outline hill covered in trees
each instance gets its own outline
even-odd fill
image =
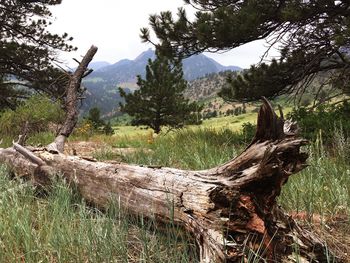
[[[204,75],[204,76],[191,81],[189,83],[188,87],[185,92],[184,95],[192,100],[201,100],[216,97],[218,92],[225,86],[227,85],[227,79],[229,75],[236,76],[238,73],[235,71],[227,70],[216,73],[212,73]]]
[[[87,90],[86,96],[81,109],[82,112],[86,112],[92,107],[97,107],[101,109],[102,114],[108,114],[115,111],[118,106],[118,103],[122,101],[118,91],[118,87],[122,87],[127,93],[139,88],[136,83],[137,79],[136,76],[145,77],[145,69],[149,59],[155,59],[155,54],[154,50],[150,49],[137,56],[134,60],[125,59],[121,60],[116,63],[111,65],[106,62],[96,62],[92,64],[95,71],[84,80],[84,85]],[[229,70],[238,71],[242,69],[237,66],[224,66],[212,59],[202,54],[189,57],[183,61],[183,70],[185,79],[194,83],[197,78],[208,76],[215,73]],[[185,93],[191,96],[200,97],[208,92],[213,94],[220,90],[225,79],[224,74],[220,73],[220,77],[212,77],[218,81],[210,83],[209,87],[205,85],[190,85],[189,92]],[[198,89],[198,95],[194,95],[196,92],[196,86]],[[210,91],[204,91],[210,88]]]

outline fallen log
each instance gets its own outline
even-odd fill
[[[22,151],[30,151],[15,144],[15,148],[0,149],[0,161],[10,166],[17,175],[30,177],[37,183],[47,183],[53,175],[58,173],[75,186],[86,200],[102,208],[107,206],[113,198],[132,213],[155,219],[161,223],[173,222],[181,226],[192,234],[199,247],[200,262],[246,262],[249,253],[257,253],[268,262],[295,262],[296,258],[301,262],[326,262],[328,256],[326,246],[319,238],[298,226],[277,204],[276,198],[290,176],[304,168],[307,154],[301,152],[299,148],[307,142],[295,136],[295,125],[284,125],[283,118],[277,117],[268,101],[264,101],[259,113],[257,130],[255,138],[242,154],[226,163],[212,169],[199,171],[190,171],[168,168],[154,168],[122,164],[117,164],[89,161],[76,156],[68,156],[58,152],[50,152],[44,149],[34,149],[29,153],[36,156],[35,161]]]
[[[325,262],[338,260],[328,250],[325,243],[313,234],[302,228],[278,206],[276,199],[281,192],[282,187],[291,175],[303,169],[306,165],[307,154],[300,151],[300,147],[306,144],[306,141],[297,137],[297,125],[284,121],[282,111],[279,118],[265,98],[258,116],[256,135],[250,145],[237,157],[220,166],[211,169],[199,171],[189,171],[170,168],[146,167],[124,164],[103,163],[63,154],[65,140],[72,132],[76,124],[78,116],[78,102],[81,79],[90,72],[87,67],[97,50],[93,45],[83,58],[75,72],[71,77],[67,90],[66,108],[67,112],[66,120],[54,142],[45,148],[24,147],[16,142],[12,148],[0,149],[0,163],[6,163],[17,175],[31,178],[35,184],[44,185],[49,184],[52,177],[58,173],[74,186],[87,201],[101,208],[106,208],[112,201],[117,202],[131,213],[151,218],[162,223],[176,223],[192,234],[198,246],[200,262],[248,262],[249,254],[253,254],[257,261],[272,262]]]

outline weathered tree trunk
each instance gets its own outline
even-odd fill
[[[257,132],[253,141],[242,154],[230,161],[213,169],[198,171],[190,171],[168,168],[156,168],[89,161],[75,156],[67,156],[57,152],[51,153],[43,149],[37,149],[32,152],[39,160],[23,155],[27,150],[16,144],[16,148],[0,149],[0,162],[10,165],[18,176],[31,176],[36,183],[47,183],[53,174],[60,173],[77,188],[86,200],[100,207],[106,207],[113,198],[132,213],[154,218],[160,222],[174,222],[182,226],[193,235],[200,249],[200,262],[247,262],[248,255],[254,253],[268,262],[296,262],[298,257],[299,262],[326,262],[326,245],[314,235],[299,227],[275,202],[289,176],[304,168],[307,154],[300,152],[300,148],[307,141],[295,137],[295,125],[284,125],[283,118],[278,117],[265,99],[259,113]]]
[[[70,136],[74,129],[78,120],[79,110],[79,105],[78,107],[79,100],[78,96],[81,85],[82,78],[88,75],[92,71],[88,71],[87,67],[92,60],[97,51],[97,47],[91,46],[85,55],[77,68],[74,73],[70,76],[70,80],[67,88],[66,89],[66,119],[59,132],[59,135],[55,139],[55,141],[48,146],[49,151],[54,151],[63,152],[66,139]]]

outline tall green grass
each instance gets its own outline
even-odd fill
[[[181,130],[164,136],[160,136],[155,139],[153,143],[148,145],[147,151],[142,150],[142,149],[134,154],[124,156],[124,161],[131,163],[149,165],[155,165],[172,167],[186,169],[203,169],[215,166],[228,160],[237,154],[237,136],[238,134],[227,129],[222,129],[218,131],[211,129],[199,129],[195,130],[189,129]]]
[[[339,137],[339,134],[335,134],[336,141],[334,141],[333,148],[328,150],[324,147],[321,136],[305,149],[309,154],[308,167],[299,173],[291,177],[283,189],[280,199],[281,204],[289,211],[305,211],[311,218],[314,213],[323,216],[332,216],[337,215],[350,216],[350,166],[348,161],[350,157],[345,149],[348,149],[348,140]]]
[[[308,152],[310,156],[307,162],[309,166],[299,173],[290,177],[288,182],[283,188],[279,201],[286,210],[295,212],[299,211],[303,211],[312,216],[312,214],[327,215],[341,214],[346,215],[350,215],[350,172],[349,157],[346,153],[346,149],[350,146],[349,142],[343,138],[341,134],[334,134],[337,139],[332,149],[327,149],[323,146],[321,137],[303,150]],[[133,154],[127,155],[122,157],[125,162],[138,164],[166,166],[184,169],[204,169],[214,167],[227,161],[239,154],[244,148],[243,141],[246,145],[250,138],[247,138],[241,133],[225,129],[216,130],[212,129],[199,129],[195,130],[187,129],[163,136],[158,136],[153,143],[147,146],[147,153],[142,146],[139,151]]]
[[[47,145],[52,142],[54,141],[55,137],[54,133],[45,131],[47,132],[40,132],[32,134],[27,138],[26,143],[26,144],[35,146],[38,145]],[[10,136],[2,136],[0,132],[0,140],[2,140],[1,144],[0,145],[1,148],[11,147],[13,143],[13,141],[17,141],[18,139],[18,135]]]
[[[81,197],[61,180],[57,180],[46,196],[40,196],[32,185],[24,181],[10,179],[6,170],[0,165],[0,262],[195,262],[193,243],[176,227],[166,225],[166,231],[158,231],[153,221],[128,216],[117,204],[112,202],[110,208],[104,212],[87,205]],[[305,211],[308,215],[318,214],[323,216],[350,215],[350,168],[348,157],[345,153],[349,143],[340,133],[335,135],[336,140],[332,152],[324,147],[320,138],[306,148],[310,155],[308,168],[297,174],[290,177],[281,194],[279,202],[289,212]],[[135,147],[140,149],[134,153],[122,156],[124,161],[138,164],[167,166],[185,169],[205,169],[224,163],[238,154],[244,148],[243,141],[248,142],[250,138],[245,138],[242,134],[228,129],[186,129],[159,136],[153,140],[149,141],[148,135],[127,141],[132,137],[114,138],[109,141],[112,147]],[[99,156],[100,159],[110,159],[114,156],[104,153]],[[253,254],[251,262],[259,261],[260,256]],[[350,222],[346,221],[346,228],[349,233]]]
[[[57,180],[44,196],[39,196],[36,189],[30,184],[24,181],[10,179],[4,166],[0,166],[0,262],[193,262],[194,254],[192,245],[184,234],[174,227],[165,232],[160,233],[152,220],[145,220],[141,217],[135,218],[126,215],[115,202],[111,202],[110,208],[104,212],[92,207],[88,206],[78,194],[62,180]]]

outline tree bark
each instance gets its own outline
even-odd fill
[[[278,262],[327,262],[327,257],[332,257],[324,242],[311,233],[299,227],[294,220],[283,212],[276,201],[282,187],[291,175],[303,169],[306,165],[307,154],[300,151],[300,147],[306,144],[305,140],[298,138],[295,133],[297,127],[292,123],[284,123],[283,116],[277,117],[268,101],[264,99],[258,118],[256,134],[251,144],[237,157],[220,166],[211,169],[198,171],[189,171],[170,168],[159,168],[97,162],[74,156],[67,156],[57,152],[50,152],[44,149],[34,149],[29,153],[40,159],[25,157],[26,148],[15,150],[14,148],[0,149],[0,162],[8,164],[18,176],[30,176],[37,184],[47,184],[53,175],[59,173],[78,189],[82,196],[88,201],[102,208],[106,208],[113,198],[131,213],[153,218],[162,223],[173,222],[180,225],[192,234],[198,244],[200,262],[248,262],[249,255],[255,255],[256,262]]]
[[[70,76],[70,80],[66,90],[66,117],[65,121],[60,130],[58,135],[55,139],[54,142],[49,145],[48,146],[49,151],[64,152],[64,145],[66,140],[70,135],[73,131],[76,124],[78,120],[79,110],[79,105],[78,107],[79,100],[78,96],[81,85],[82,78],[87,75],[88,65],[92,60],[97,51],[97,47],[91,46],[79,64],[73,75]]]

